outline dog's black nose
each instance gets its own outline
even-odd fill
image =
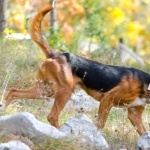
[[[4,105],[0,104],[0,108],[1,107]]]

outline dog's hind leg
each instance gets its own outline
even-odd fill
[[[47,96],[49,95],[49,91],[48,90],[50,89],[46,89],[45,91],[45,86],[46,86],[48,85],[43,82],[45,81],[36,81],[30,88],[26,89],[20,89],[12,88],[9,92],[5,98],[4,103],[5,107],[9,105],[13,100],[21,98],[36,99],[40,99],[45,97],[43,96]],[[44,92],[45,94],[45,95],[43,94]],[[41,83],[42,82],[44,83]]]
[[[136,107],[128,108],[128,117],[132,124],[135,128],[139,134],[140,135],[142,135],[146,130],[142,120],[142,114],[144,110],[144,107],[142,106],[138,106]]]
[[[51,110],[51,111],[47,117],[48,120],[51,124],[52,125],[56,127],[56,128],[60,128],[59,127],[58,119],[61,112],[64,107],[70,98],[72,93],[72,92],[73,91],[68,88],[64,88],[63,86],[63,88],[59,90],[57,94],[55,95],[55,99],[54,104]]]
[[[74,85],[75,85],[72,74],[70,67],[66,61],[62,61],[60,66],[59,62],[55,61],[47,60],[44,64],[46,69],[45,72],[43,68],[43,72],[48,81],[52,80],[48,77],[50,77],[48,74],[52,74],[51,75],[51,78],[55,79],[54,86],[53,84],[54,93],[54,97],[55,99],[54,104],[51,110],[51,111],[47,117],[48,120],[51,124],[52,125],[58,128],[59,128],[59,126],[58,119],[61,112],[64,107],[70,98],[72,93],[74,89]]]
[[[50,84],[45,81],[42,73],[41,69],[40,67],[36,76],[36,80],[31,87],[30,87],[26,89],[21,89],[11,88],[11,89],[6,96],[2,104],[0,104],[0,110],[4,110],[12,101],[20,98],[36,99],[40,99],[53,94],[53,92],[50,87]]]
[[[8,106],[9,102],[10,104],[12,100],[20,98],[36,99],[40,98],[44,98],[44,96],[48,96],[48,97],[52,94],[54,95],[55,99],[55,101],[51,111],[47,118],[50,123],[54,126],[58,128],[59,128],[58,119],[61,112],[64,107],[69,99],[74,89],[74,85],[75,85],[70,67],[65,60],[58,60],[48,59],[44,61],[40,67],[36,77],[36,81],[34,85],[31,87],[27,89],[11,89],[5,99],[5,105]],[[47,89],[45,89],[45,88],[46,85],[51,86]],[[45,92],[46,90],[46,94]]]

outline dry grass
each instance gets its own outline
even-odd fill
[[[39,65],[44,57],[41,51],[33,44],[29,41],[20,41],[20,42],[12,40],[5,40],[0,45],[0,92],[1,97],[3,97],[3,94],[6,94],[10,87],[24,88],[30,86],[34,79],[35,74]],[[138,136],[133,127],[127,119],[126,111],[119,109],[113,109],[110,114],[105,127],[103,130],[103,134],[110,146],[112,150],[118,150],[124,148],[130,150],[134,150],[138,137]],[[51,106],[47,102],[39,100],[27,100],[23,99],[15,102],[11,105],[3,112],[0,113],[0,115],[12,114],[20,112],[24,112],[24,111],[32,113],[36,116],[36,118],[42,121],[47,122],[46,117],[50,110]],[[13,139],[18,139],[26,143],[34,150],[68,150],[76,150],[80,148],[76,145],[74,145],[72,141],[67,142],[65,141],[58,141],[54,140],[48,141],[41,143],[37,141],[32,142],[28,139],[24,137],[20,137],[12,135],[6,135],[0,138],[0,142],[6,142]],[[60,117],[60,124],[62,124],[69,118],[77,114],[77,111],[71,108],[69,109],[65,109],[62,113]],[[148,127],[149,122],[147,118],[150,113],[150,110],[147,106],[147,110],[144,115],[144,121]],[[97,113],[97,109],[93,108],[93,111],[85,113],[93,120],[96,113]],[[114,61],[116,60],[111,60]]]
[[[127,118],[126,111],[125,111],[121,109],[117,109],[113,108],[109,116],[105,127],[102,132],[103,135],[109,144],[111,149],[112,150],[118,150],[122,148],[129,150],[135,150],[135,148],[138,138],[139,137],[134,128],[128,120]],[[39,100],[27,100],[23,99],[15,102],[6,109],[5,112],[1,113],[1,115],[12,114],[26,111],[31,113],[35,115],[35,117],[41,121],[48,123],[49,122],[45,119],[50,110],[51,106],[48,105],[47,102],[43,102]],[[32,149],[39,150],[49,150],[50,147],[55,150],[55,149],[59,150],[67,150],[66,148],[66,144],[68,149],[71,148],[71,150],[82,150],[82,149],[78,147],[71,141],[68,142],[59,140],[61,141],[54,140],[46,141],[41,143],[37,141],[33,141],[33,144],[29,139],[22,137],[21,136],[19,140],[20,140],[24,142],[31,147],[32,145]],[[69,111],[68,107],[67,109],[64,109],[60,117],[60,124],[62,124],[68,119],[71,117],[75,116],[78,112],[72,108],[71,107]],[[86,116],[87,114],[94,122],[94,116],[98,110],[93,108],[93,111],[85,112]],[[1,142],[5,141],[4,142],[17,138],[14,136],[6,136],[5,138],[1,136],[0,140]],[[144,119],[148,117],[148,112],[145,112],[144,117],[145,115]],[[148,125],[148,121],[144,120],[147,125]],[[3,141],[2,140],[1,138],[3,138]]]

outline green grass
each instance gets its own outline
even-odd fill
[[[23,88],[29,87],[33,82],[37,71],[40,64],[45,57],[41,50],[31,41],[23,41],[5,40],[0,43],[0,93],[1,97],[9,91],[10,87]],[[122,109],[112,109],[107,121],[105,128],[103,130],[103,134],[106,139],[111,147],[111,150],[116,150],[122,148],[131,149],[129,150],[134,150],[138,137],[139,137],[135,131],[135,130],[131,124],[128,120],[126,114],[127,112]],[[12,103],[4,112],[0,112],[0,116],[1,115],[13,114],[26,111],[34,114],[36,118],[47,123],[48,123],[46,118],[51,108],[46,101],[38,100],[31,100],[21,99]],[[67,142],[65,141],[58,141],[54,140],[41,143],[37,141],[30,143],[28,139],[20,137],[21,141],[27,143],[34,150],[49,150],[49,149],[53,150],[57,149],[58,150],[75,150],[80,149],[75,145],[74,145],[72,141]],[[110,50],[105,51],[101,52],[97,55],[93,53],[92,58],[99,61],[106,63],[117,64],[119,60],[115,58],[112,52],[110,54]],[[74,108],[69,109],[64,109],[60,117],[59,121],[61,125],[69,118],[74,116],[78,113]],[[0,142],[6,142],[12,139],[19,138],[13,135],[12,135],[7,135],[0,138]],[[94,122],[97,109],[93,107],[93,110],[84,114],[88,115]],[[148,106],[143,117],[148,129],[149,122],[147,118],[150,113],[150,109]],[[149,67],[146,67],[146,71],[150,71]]]

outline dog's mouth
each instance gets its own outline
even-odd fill
[[[6,106],[5,107],[5,103],[0,103],[0,111],[4,111]]]

